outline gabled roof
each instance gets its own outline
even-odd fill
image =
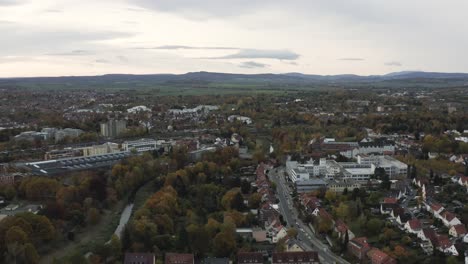
[[[349,241],[351,243],[361,249],[365,248],[369,248],[370,246],[367,241],[367,237],[360,237],[358,238],[354,238]]]
[[[397,204],[398,202],[398,200],[394,197],[385,197],[383,203],[386,204]]]
[[[409,227],[413,230],[417,230],[421,229],[421,223],[419,219],[413,218],[415,219],[412,219],[408,221]]]
[[[443,208],[444,207],[440,204],[438,203],[434,203],[430,206],[432,210],[436,212]]]
[[[368,256],[371,260],[373,264],[382,264],[391,262],[393,259],[388,255],[384,252],[376,248],[372,248],[367,254]]]
[[[394,216],[395,217],[401,216],[402,215],[406,212],[405,211],[404,209],[400,207],[395,207],[397,208],[393,208],[392,213]]]
[[[453,226],[453,228],[455,231],[457,235],[463,235],[467,233],[465,226],[462,224],[457,225]]]
[[[453,245],[450,241],[447,235],[440,235],[438,236],[437,237],[437,247],[439,247],[443,249],[445,249]]]
[[[437,239],[437,235],[435,231],[433,230],[435,229],[425,228],[424,227],[423,232],[424,236],[428,239],[434,244],[435,243]]]
[[[170,253],[166,253],[165,259],[165,263],[168,264],[189,264],[189,263],[193,264],[194,262],[194,255],[192,254],[188,254]]]
[[[313,251],[308,251],[304,252],[287,252],[279,253],[277,252],[273,253],[272,258],[272,263],[305,263],[319,261],[318,254],[317,252]]]
[[[336,229],[339,233],[344,233],[348,231],[348,227],[347,226],[343,221],[339,220],[337,220],[335,225]]]
[[[319,210],[319,216],[324,218],[326,219],[333,220],[333,218],[325,209],[321,208]]]
[[[441,216],[448,221],[451,221],[456,218],[456,215],[453,213],[446,210],[443,212],[442,212]]]
[[[262,253],[258,252],[239,252],[237,255],[237,263],[242,263],[246,264],[255,263],[263,263],[263,257]]]
[[[124,264],[133,264],[137,263],[144,264],[154,264],[155,256],[154,254],[148,253],[125,253],[125,257]]]

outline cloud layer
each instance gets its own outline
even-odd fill
[[[113,73],[182,73],[190,71],[217,71],[239,73],[258,73],[268,71],[273,73],[298,72],[313,74],[334,74],[351,73],[364,75],[383,74],[393,70],[421,69],[427,71],[468,72],[468,53],[463,52],[468,45],[468,21],[466,17],[468,1],[451,0],[441,1],[436,0],[390,1],[361,0],[349,1],[334,0],[322,1],[298,0],[232,0],[228,1],[210,0],[86,0],[74,1],[52,0],[0,0],[0,77],[50,75],[83,75]]]

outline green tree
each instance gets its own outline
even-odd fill
[[[113,234],[111,238],[110,245],[111,252],[116,259],[120,259],[122,255],[122,244],[118,236],[114,234]]]
[[[34,264],[39,263],[40,256],[39,255],[37,252],[35,246],[30,243],[28,243],[24,245],[24,252],[26,263]]]
[[[91,208],[88,210],[87,221],[88,223],[92,225],[96,225],[100,220],[100,216],[99,211],[95,208]]]
[[[236,242],[235,238],[234,233],[224,231],[226,232],[221,232],[216,235],[213,241],[213,246],[214,246],[213,250],[216,257],[229,257],[233,254],[236,249]]]
[[[367,230],[369,235],[375,235],[379,234],[383,225],[382,221],[378,219],[374,218],[370,220],[369,220],[366,226],[367,226]]]

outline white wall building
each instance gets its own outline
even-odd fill
[[[132,151],[141,152],[152,151],[157,149],[157,141],[152,139],[139,139],[141,140],[131,141],[125,141],[122,145],[123,150],[126,151]]]

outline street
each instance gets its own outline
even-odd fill
[[[304,247],[308,250],[312,250],[317,252],[322,263],[342,263],[347,264],[348,262],[331,252],[328,247],[317,238],[310,228],[299,219],[297,210],[294,206],[292,198],[290,194],[290,188],[288,187],[284,177],[284,169],[280,168],[276,169],[271,169],[268,174],[269,179],[277,184],[277,195],[279,199],[279,205],[280,211],[287,223],[287,228],[296,228],[298,232],[298,240],[302,242]]]

